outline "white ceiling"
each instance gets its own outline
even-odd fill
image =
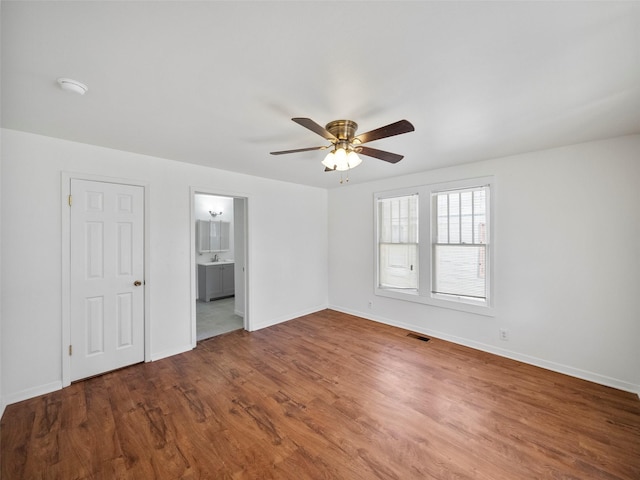
[[[2,126],[9,128],[244,173],[327,188],[339,187],[339,172],[323,173],[323,151],[271,156],[270,151],[325,145],[327,141],[291,121],[290,117],[310,117],[321,125],[345,117],[358,122],[360,133],[406,118],[414,124],[416,132],[372,142],[372,147],[406,155],[396,166],[370,157],[350,173],[352,183],[625,134],[640,133],[640,2],[454,2],[352,1],[218,2],[2,1]],[[84,97],[63,92],[56,84],[57,77],[69,77],[87,84],[90,90]]]

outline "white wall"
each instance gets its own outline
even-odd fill
[[[0,419],[1,419],[5,409],[6,404],[5,403],[3,394],[2,369],[2,310],[3,312],[2,303],[2,296],[0,293]],[[2,197],[1,193],[2,177],[2,159],[3,155],[2,140],[2,135],[0,135],[0,213],[2,209]],[[0,215],[0,272],[3,272],[2,265],[2,218]]]
[[[329,191],[329,291],[330,307],[517,359],[640,394],[640,136],[636,135],[486,161],[360,185],[355,184]],[[374,248],[373,193],[397,188],[476,177],[495,174],[495,318],[487,317],[393,299],[374,296]],[[507,342],[498,340],[498,328],[508,329],[510,338]]]
[[[195,186],[249,198],[249,297],[252,328],[257,329],[326,307],[328,282],[331,307],[632,391],[640,392],[640,248],[640,136],[632,136],[482,162],[360,185],[356,184],[327,191],[9,130],[2,130],[1,258],[2,262],[0,348],[2,405],[58,388],[61,384],[61,206],[60,176],[62,171],[135,179],[147,182],[150,190],[150,257],[149,274],[152,356],[156,358],[190,348],[190,187]],[[483,175],[496,175],[495,317],[491,318],[373,296],[373,192]],[[498,328],[508,328],[510,341],[498,341]]]
[[[61,211],[65,206],[61,204],[61,172],[75,172],[144,181],[149,189],[150,258],[146,288],[150,289],[151,357],[155,359],[191,348],[191,251],[190,188],[195,187],[248,197],[248,260],[250,320],[254,330],[324,308],[327,304],[327,194],[325,190],[270,180],[10,130],[3,130],[2,193],[2,296],[1,355],[3,400],[9,403],[60,388],[62,348],[61,289]]]

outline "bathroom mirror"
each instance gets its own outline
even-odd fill
[[[230,222],[214,220],[197,220],[197,227],[198,249],[199,253],[220,252],[229,250]]]

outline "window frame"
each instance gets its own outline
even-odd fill
[[[495,217],[494,213],[495,201],[495,180],[493,175],[419,186],[374,193],[374,263],[375,267],[374,278],[374,295],[425,304],[487,316],[494,316],[494,271]],[[470,189],[487,186],[486,230],[485,267],[486,299],[482,300],[473,298],[432,292],[433,288],[434,243],[436,234],[435,194],[451,191]],[[395,288],[381,287],[379,283],[379,228],[378,201],[382,199],[410,195],[418,194],[418,289],[409,291]]]

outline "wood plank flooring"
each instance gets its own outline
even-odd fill
[[[237,331],[201,342],[194,351],[151,363],[142,364],[81,382],[57,392],[8,406],[1,421],[1,479],[438,479],[508,480],[527,479],[640,479],[640,401],[637,396],[438,340],[424,342],[408,336],[406,331],[327,310],[256,332]]]

